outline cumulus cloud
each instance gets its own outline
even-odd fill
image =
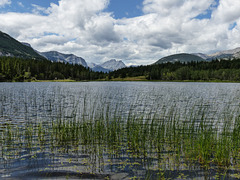
[[[219,3],[219,5],[215,12],[214,11],[213,16],[214,20],[220,23],[231,23],[236,20],[239,19],[240,15],[239,6],[240,8],[240,1],[238,0],[221,0]]]
[[[6,5],[10,5],[11,4],[11,0],[0,0],[0,8],[5,6]]]
[[[51,9],[52,13],[51,17],[54,17],[60,20],[64,20],[66,23],[64,24],[70,27],[76,27],[76,26],[83,29],[85,28],[85,26],[92,17],[97,15],[102,12],[105,8],[107,8],[109,1],[107,0],[90,0],[92,1],[86,0],[77,1],[75,0],[60,0],[58,5],[56,5],[52,4],[52,8]]]
[[[110,42],[119,42],[120,40],[120,39],[114,28],[114,19],[108,14],[103,14],[99,16],[95,16],[90,19],[89,22],[86,23],[85,28],[86,30],[89,34],[88,39],[91,40],[93,41],[91,42],[98,44],[102,44]]]
[[[32,4],[33,9],[32,10],[33,13],[36,14],[49,14],[50,12],[51,11],[47,8],[45,8],[35,4]]]
[[[88,61],[97,63],[114,58],[125,60],[124,62],[128,64],[151,64],[163,56],[175,53],[185,52],[194,53],[196,52],[209,53],[215,50],[231,49],[240,46],[239,37],[240,39],[240,12],[238,9],[240,6],[240,0],[219,0],[219,4],[216,0],[157,0],[144,0],[142,6],[143,15],[132,18],[115,19],[111,12],[105,12],[110,0],[83,0],[79,1],[73,0],[59,0],[58,4],[51,3],[50,7],[44,8],[33,4],[32,13],[5,13],[0,14],[0,24],[1,30],[6,32],[21,41],[28,42],[37,50],[42,51],[56,50],[65,53],[73,53],[84,58]],[[200,15],[207,13],[208,18],[196,18]],[[0,4],[7,1],[0,0]]]

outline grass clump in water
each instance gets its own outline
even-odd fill
[[[111,118],[107,115],[92,119],[88,119],[84,118],[79,120],[74,119],[70,120],[59,119],[50,123],[38,123],[17,128],[9,124],[1,127],[1,152],[3,159],[9,159],[19,157],[24,149],[30,150],[35,148],[44,150],[51,149],[51,152],[59,152],[59,149],[63,149],[65,153],[90,154],[95,159],[87,164],[93,168],[98,163],[100,167],[117,167],[121,165],[121,171],[125,171],[128,168],[137,169],[141,166],[149,170],[156,176],[160,175],[164,178],[164,173],[166,169],[173,171],[180,171],[186,169],[190,170],[194,167],[200,167],[207,170],[212,169],[222,169],[235,171],[240,164],[239,160],[240,136],[240,118],[238,117],[232,120],[225,121],[220,125],[207,121],[203,116],[200,121],[193,119],[189,121],[180,121],[178,116],[173,113],[171,115],[159,118],[155,116],[148,120],[131,115],[125,120],[117,116]],[[125,165],[113,162],[120,158],[128,158],[123,161]],[[100,160],[110,162],[101,164]],[[104,160],[103,157],[108,158]]]

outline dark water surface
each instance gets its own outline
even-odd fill
[[[204,115],[204,118],[221,126],[221,122],[225,120],[239,115],[240,95],[240,84],[228,83],[188,83],[166,82],[92,82],[70,83],[54,83],[45,82],[41,83],[0,83],[0,132],[8,127],[24,127],[38,123],[47,124],[58,120],[67,121],[71,120],[88,119],[98,120],[100,116],[113,118],[120,117],[123,122],[128,118],[130,113],[136,117],[142,118],[146,121],[153,118],[162,119],[173,114],[180,121],[191,121],[192,116],[199,121]],[[20,146],[20,141],[25,141],[21,144],[27,143],[22,136],[16,144],[7,145],[7,143],[2,143],[0,150],[0,179],[101,179],[132,179],[136,178],[157,179],[159,170],[156,164],[157,158],[144,160],[140,157],[129,157],[129,153],[127,149],[122,149],[121,155],[115,156],[104,147],[103,150],[95,149],[94,153],[88,146],[79,145],[77,148],[72,146],[66,147],[62,147],[59,145],[53,148],[49,139],[45,141],[49,144],[43,148],[37,143],[29,148],[25,146]],[[174,166],[167,156],[161,160],[169,163],[163,163],[165,176],[174,179],[191,178],[201,179],[207,177],[206,172],[198,166],[184,170],[184,163],[179,167]],[[1,143],[7,138],[8,134],[2,132]],[[234,173],[238,173],[235,168]],[[103,154],[99,155],[101,150]]]

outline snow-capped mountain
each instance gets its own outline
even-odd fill
[[[65,54],[55,51],[50,51],[48,52],[40,52],[40,54],[49,60],[56,62],[62,62],[72,64],[77,64],[81,65],[85,67],[89,67],[88,66],[85,60],[84,59],[73,54]]]

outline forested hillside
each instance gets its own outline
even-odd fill
[[[66,79],[79,80],[77,81],[84,80],[94,80],[96,79],[105,77],[104,73],[101,73],[93,72],[86,68],[80,65],[76,65],[68,64],[57,62],[52,62],[48,60],[41,60],[23,59],[11,57],[0,57],[0,81],[22,81],[43,80]]]

